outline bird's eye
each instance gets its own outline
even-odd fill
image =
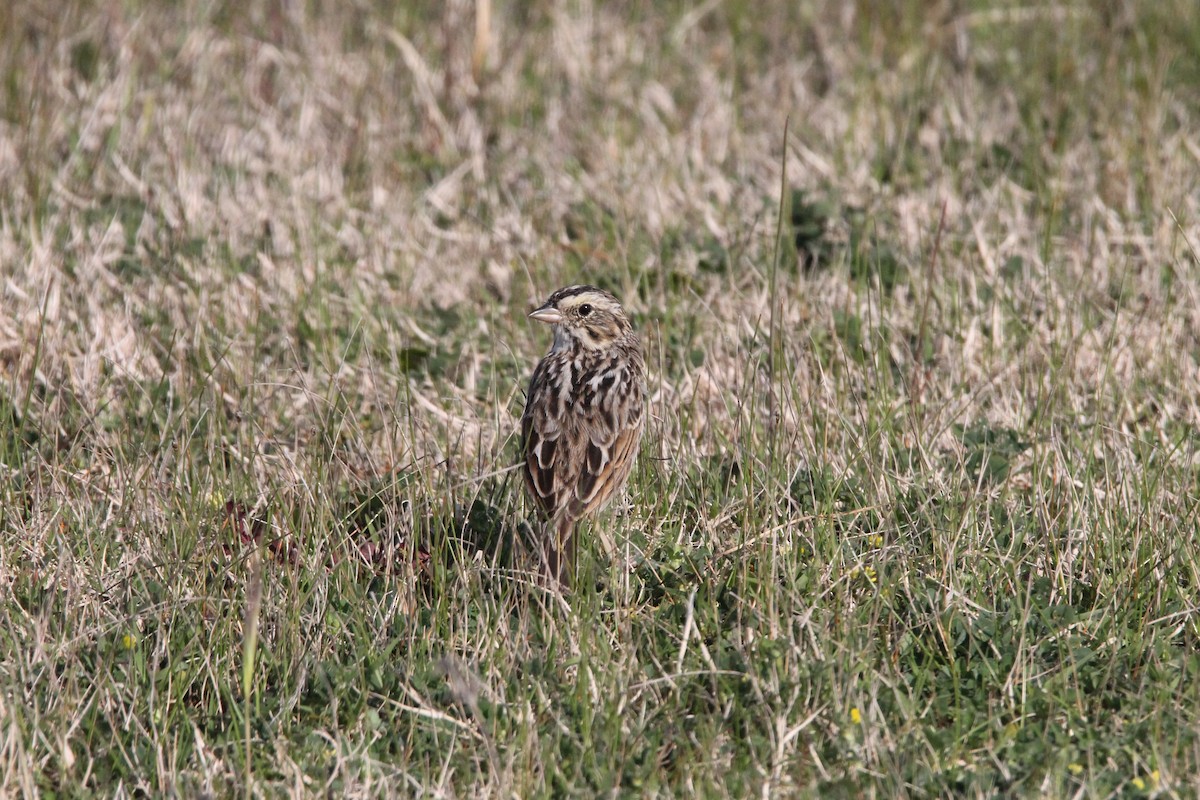
[[[592,311],[592,306],[586,303],[579,306],[578,313],[581,317],[585,317],[589,315]]]

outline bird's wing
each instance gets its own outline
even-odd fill
[[[562,492],[571,483],[568,472],[572,467],[572,459],[569,450],[571,437],[551,412],[546,394],[554,390],[540,373],[544,368],[540,364],[532,381],[525,412],[522,418],[522,443],[526,482],[532,495],[548,516],[553,517],[561,510],[565,498]]]
[[[616,414],[614,427],[598,426],[588,431],[586,453],[579,476],[574,483],[574,495],[571,502],[572,513],[578,516],[603,506],[610,500],[616,489],[623,484],[632,467],[636,448],[640,440],[643,420],[640,400],[626,404]]]
[[[558,489],[554,467],[558,448],[558,430],[547,431],[537,424],[536,414],[527,414],[522,419],[522,433],[526,482],[532,494],[545,509],[553,508]]]

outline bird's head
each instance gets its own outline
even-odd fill
[[[529,314],[530,318],[552,325],[554,330],[553,351],[578,347],[588,350],[603,350],[618,342],[631,332],[631,325],[617,298],[607,291],[588,285],[576,285],[561,289],[552,294],[543,305]]]

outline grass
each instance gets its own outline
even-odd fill
[[[1200,16],[1192,4],[894,4],[847,13],[836,3],[495,5],[482,41],[471,4],[75,4],[26,0],[0,9],[0,293],[0,794],[7,796],[416,796],[1189,797],[1200,791],[1200,499],[1200,225],[1196,87]],[[525,382],[547,339],[523,314],[553,289],[586,279],[622,296],[647,344],[653,417],[625,503],[585,530],[578,590],[566,602],[532,588],[521,542],[532,530],[513,464]]]

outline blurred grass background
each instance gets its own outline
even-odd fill
[[[903,796],[1189,797],[1200,791],[1200,569],[1197,558],[1200,397],[1200,12],[1193,2],[685,2],[381,3],[18,0],[0,11],[0,794],[14,796]],[[566,604],[532,589],[518,542],[530,529],[513,464],[524,386],[548,336],[523,315],[554,288],[587,280],[622,297],[647,343],[653,416],[626,503],[585,530],[580,589]]]

